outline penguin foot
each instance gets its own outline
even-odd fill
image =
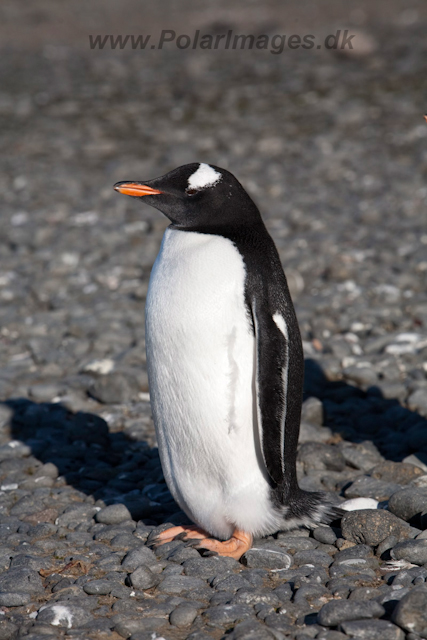
[[[192,539],[203,540],[209,536],[207,532],[196,525],[189,525],[187,526],[178,526],[172,527],[164,531],[151,541],[151,544],[158,546],[172,541],[177,539],[186,541]]]
[[[252,547],[253,540],[253,536],[239,529],[235,529],[231,538],[225,541],[221,541],[211,538],[207,538],[202,540],[195,546],[199,551],[206,550],[222,556],[232,557],[237,560]]]

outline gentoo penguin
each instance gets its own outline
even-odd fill
[[[179,506],[196,525],[167,529],[158,536],[157,544],[168,542],[177,537],[199,539],[198,548],[239,559],[251,546],[253,538],[296,527],[335,519],[336,511],[322,493],[306,492],[299,488],[296,475],[296,460],[302,400],[303,374],[303,354],[300,333],[291,297],[276,247],[263,222],[257,207],[239,182],[230,172],[213,165],[192,163],[180,167],[161,177],[142,182],[119,182],[113,188],[120,193],[141,198],[167,216],[172,223],[165,232],[160,250],[152,270],[146,304],[146,342],[150,395],[162,466],[167,485]]]

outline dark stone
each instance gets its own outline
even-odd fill
[[[172,575],[167,577],[159,584],[158,589],[160,592],[169,594],[180,595],[183,593],[187,593],[194,590],[202,592],[208,588],[204,580],[199,578],[182,575]]]
[[[321,426],[323,423],[323,406],[321,401],[317,398],[313,397],[309,397],[303,402],[301,420],[310,424],[315,425]]]
[[[342,518],[341,523],[343,537],[353,542],[377,546],[390,535],[395,535],[398,539],[402,539],[410,537],[410,530],[404,522],[392,514],[384,510],[367,510],[348,511]]]
[[[427,637],[427,586],[418,586],[412,590],[401,599],[395,608],[392,615],[392,621],[406,631],[419,634],[423,638]]]
[[[114,624],[114,631],[124,638],[134,637],[134,634],[137,634],[141,632],[148,633],[152,636],[153,632],[167,624],[167,620],[163,618],[153,617],[145,617],[143,618],[127,618],[119,621]]]
[[[354,481],[345,491],[345,495],[347,499],[362,497],[372,498],[379,501],[384,501],[389,499],[393,494],[401,489],[401,485],[395,484],[397,483],[384,482],[368,476],[361,476]]]
[[[422,512],[426,509],[427,499],[427,490],[416,488],[406,488],[397,492],[391,496],[388,506],[389,511],[406,521],[410,522],[416,526],[417,521],[416,516],[420,516]]]
[[[374,601],[360,601],[336,600],[328,602],[324,605],[318,614],[318,623],[324,626],[336,626],[343,622],[347,621],[367,619],[378,618],[384,615],[385,611],[384,607]]]
[[[336,542],[337,537],[334,531],[331,527],[322,525],[317,527],[313,531],[313,537],[318,541],[324,544],[328,544],[332,545]]]
[[[31,602],[31,593],[15,592],[0,592],[0,606],[11,607],[15,607],[25,605]]]
[[[388,460],[377,465],[370,471],[370,475],[374,478],[387,482],[396,483],[400,485],[404,485],[409,483],[414,479],[422,475],[423,475],[423,470],[413,464],[392,462]]]
[[[352,638],[363,640],[404,640],[405,635],[401,628],[390,622],[383,620],[359,620],[344,622],[339,626],[346,634]]]
[[[242,588],[237,591],[230,604],[240,604],[253,605],[262,603],[264,605],[268,605],[278,607],[281,601],[276,593],[261,588]]]
[[[83,590],[90,595],[108,595],[111,591],[114,586],[114,582],[107,580],[93,580],[88,582],[83,586]]]
[[[146,565],[150,568],[157,565],[158,563],[156,556],[153,551],[146,546],[140,546],[134,549],[133,549],[127,553],[123,559],[121,564],[123,568],[129,571],[133,571],[137,568],[142,565]]]
[[[420,565],[427,564],[427,540],[420,539],[422,540],[410,540],[397,544],[391,551],[391,557],[394,559],[399,560],[403,559],[413,564]]]
[[[131,515],[127,507],[123,504],[114,504],[106,507],[97,512],[95,516],[95,519],[97,522],[109,525],[114,525],[122,523],[124,521],[132,519]]]
[[[200,557],[196,558],[192,558],[183,562],[184,575],[202,578],[207,580],[231,571],[241,570],[241,566],[237,561],[232,558],[221,556],[216,556],[204,558]]]
[[[310,550],[298,551],[294,554],[293,559],[294,563],[298,566],[310,564],[319,565],[324,567],[328,567],[332,564],[333,560],[327,553],[314,549],[316,550]]]
[[[169,619],[170,623],[178,628],[190,626],[192,624],[198,613],[198,609],[190,603],[182,603],[170,614]]]
[[[303,443],[300,448],[298,454],[298,459],[303,465],[307,473],[315,469],[322,470],[342,471],[345,467],[345,461],[338,447],[332,445],[328,445],[320,443]]]
[[[43,593],[44,589],[40,575],[34,570],[22,568],[15,569],[12,569],[0,575],[0,592],[7,593]]]
[[[153,573],[152,572],[149,567],[141,565],[129,576],[130,583],[134,588],[142,590],[146,590],[151,588],[155,586],[159,583],[159,576]]]
[[[203,612],[202,617],[209,625],[223,627],[227,625],[244,619],[253,615],[252,607],[236,604],[230,605],[221,605],[210,608]]]

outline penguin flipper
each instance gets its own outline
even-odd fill
[[[256,386],[259,438],[265,466],[272,481],[286,492],[292,487],[296,486],[296,456],[301,412],[304,365],[302,346],[297,322],[291,300],[283,302],[283,294],[275,296],[274,291],[270,301],[252,299],[251,309],[256,342]]]

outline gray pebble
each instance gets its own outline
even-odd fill
[[[131,574],[129,578],[131,584],[133,588],[144,590],[149,589],[157,585],[159,581],[158,576],[151,571],[149,567],[141,565]]]
[[[419,635],[426,638],[427,632],[427,586],[418,586],[405,595],[399,602],[395,608],[392,615],[392,621],[406,631],[421,634]]]
[[[277,607],[280,605],[281,601],[277,594],[266,589],[260,588],[242,588],[237,591],[230,604],[238,604],[255,605],[259,604]]]
[[[204,580],[199,578],[182,575],[172,575],[167,577],[158,585],[158,590],[163,593],[180,595],[180,594],[195,590],[198,590],[202,592],[208,588]]]
[[[220,605],[210,608],[203,612],[202,616],[208,624],[217,627],[223,627],[230,624],[244,619],[253,615],[252,608],[248,606],[235,604],[234,605],[228,604],[230,605]]]
[[[384,607],[374,601],[361,601],[337,600],[328,602],[323,606],[318,615],[318,623],[324,626],[336,626],[341,623],[347,621],[367,619],[378,618],[384,615],[385,611]]]
[[[420,565],[427,564],[427,540],[410,540],[397,544],[391,551],[391,557],[394,559],[399,560],[403,559],[413,564]]]
[[[108,580],[93,580],[87,582],[83,587],[83,589],[87,594],[92,595],[108,595],[111,591],[114,585],[114,583]]]
[[[109,525],[114,525],[119,524],[127,520],[131,520],[132,517],[127,507],[123,504],[113,504],[105,507],[96,513],[95,518],[97,522]]]
[[[379,501],[383,501],[388,500],[391,496],[402,488],[401,485],[395,484],[397,483],[386,482],[367,476],[361,476],[354,481],[345,491],[345,497],[349,499],[360,497],[372,498]]]
[[[25,605],[31,602],[31,593],[15,592],[0,592],[0,606],[11,607],[15,607]]]
[[[427,502],[427,491],[416,488],[406,488],[393,494],[390,499],[388,504],[388,508],[392,513],[406,521],[412,521],[413,518],[425,510]]]
[[[35,571],[31,569],[19,568],[11,569],[7,572],[0,575],[0,592],[13,593],[17,592],[24,593],[43,593],[44,589],[40,575]]]
[[[294,554],[293,559],[293,563],[298,566],[310,564],[319,565],[324,567],[328,567],[332,564],[333,560],[328,554],[315,549],[311,550],[298,551]]]
[[[327,526],[317,526],[313,531],[313,537],[318,541],[324,544],[332,545],[336,542],[337,537],[334,531],[331,527]]]
[[[394,535],[399,539],[404,539],[410,536],[409,528],[403,521],[388,511],[382,510],[366,509],[346,513],[341,520],[342,531],[344,538],[353,542],[377,546],[390,535]]]
[[[319,398],[311,397],[306,399],[303,403],[302,408],[302,413],[301,420],[310,424],[319,426],[323,425],[323,405]]]
[[[192,558],[183,562],[184,575],[197,577],[209,580],[216,576],[220,576],[228,572],[241,570],[241,566],[237,561],[232,558],[221,556],[216,556],[204,558],[200,557],[196,558]]]
[[[162,618],[152,617],[145,617],[143,618],[133,618],[123,619],[114,625],[114,631],[124,638],[132,638],[139,633],[145,633],[150,634],[147,638],[152,638],[154,632],[167,624],[166,620]]]
[[[169,618],[170,623],[178,628],[190,626],[195,619],[198,613],[198,609],[189,603],[183,603],[176,608],[170,615]]]
[[[211,585],[218,591],[225,591],[233,593],[240,589],[246,589],[251,587],[251,583],[241,574],[230,574],[223,577],[220,575],[212,580]]]
[[[292,560],[291,556],[282,550],[279,546],[267,545],[255,546],[245,553],[241,560],[242,563],[251,568],[282,569],[287,569],[292,565]]]
[[[157,560],[156,556],[152,550],[145,546],[140,546],[128,552],[123,559],[121,563],[122,567],[127,570],[132,571],[142,565],[145,565],[151,568],[157,564]]]
[[[358,620],[356,621],[343,622],[340,627],[346,634],[352,638],[363,640],[404,640],[405,635],[401,628],[390,622],[383,620]]]

